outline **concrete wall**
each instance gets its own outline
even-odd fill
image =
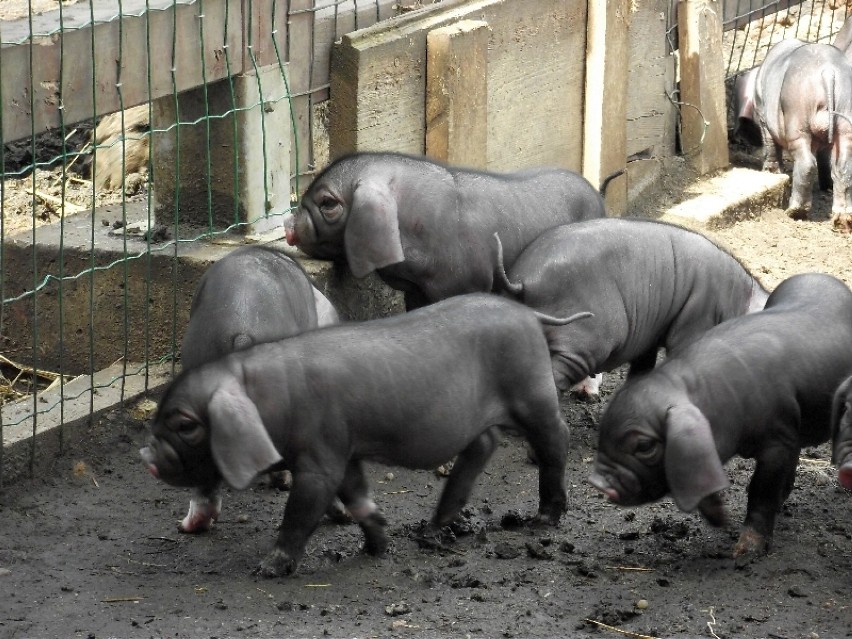
[[[146,243],[138,238],[128,238],[125,250],[123,237],[109,235],[110,224],[121,217],[121,207],[105,207],[96,211],[94,222],[95,248],[91,248],[92,217],[84,215],[73,216],[65,221],[63,251],[59,249],[60,226],[56,224],[37,229],[35,259],[30,233],[10,236],[4,246],[5,292],[9,297],[32,288],[35,268],[39,282],[49,275],[58,277],[62,263],[67,277],[87,270],[93,260],[96,267],[114,266],[63,283],[61,294],[63,310],[60,316],[58,282],[52,281],[36,294],[4,306],[3,351],[23,363],[31,364],[37,352],[38,367],[74,375],[104,369],[123,357],[133,362],[156,361],[171,354],[174,346],[179,349],[189,315],[190,303],[199,278],[210,264],[243,243],[181,243],[177,258],[173,245],[154,244],[150,255],[145,255]],[[305,259],[301,261],[319,289],[325,292],[346,320],[363,320],[403,311],[402,296],[384,285],[375,275],[356,281],[345,267],[337,267],[329,262]],[[128,207],[127,222],[145,219],[144,202]],[[126,284],[123,257],[143,253],[140,258],[126,261]],[[33,351],[33,331],[37,331],[37,351]],[[60,349],[60,328],[64,338]]]

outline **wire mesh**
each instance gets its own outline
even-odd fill
[[[24,428],[29,432],[29,468],[32,473],[42,420],[58,413],[59,450],[64,444],[67,401],[87,400],[90,418],[100,391],[116,387],[123,402],[128,378],[140,375],[147,390],[151,365],[164,364],[172,370],[187,307],[181,256],[187,246],[204,239],[224,239],[250,230],[261,220],[282,216],[324,158],[314,132],[314,112],[328,97],[328,63],[332,43],[344,33],[370,25],[420,3],[383,0],[67,0],[45,4],[40,0],[5,0],[0,11],[0,335],[0,438],[6,444]],[[255,114],[259,121],[263,211],[247,213],[238,196],[246,181],[241,119]],[[291,129],[290,183],[274,194],[270,176],[274,166],[270,113],[285,108]],[[223,172],[230,191],[226,224],[217,221]],[[195,167],[203,185],[199,193],[186,191],[182,176]],[[202,224],[186,224],[189,208],[207,212]],[[230,132],[229,149],[220,150],[221,128]],[[0,486],[5,478],[5,446],[0,448]],[[194,135],[202,140],[190,154],[184,141]],[[69,391],[71,380],[83,376],[85,389]],[[256,79],[250,84],[239,84],[246,75]],[[284,90],[271,94],[280,81]]]
[[[849,13],[848,3],[840,0],[809,0],[802,2],[786,0],[732,0],[724,4],[723,31],[723,50],[726,56],[726,71],[728,79],[761,64],[771,46],[784,39],[794,38],[809,42],[832,43],[835,35],[840,29]]]

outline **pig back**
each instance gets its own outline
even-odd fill
[[[316,327],[317,321],[316,307],[312,285],[301,267],[293,260],[279,251],[263,247],[244,247],[237,250],[215,263],[204,273],[194,296],[189,321],[182,344],[181,355],[183,368],[191,368],[233,351],[253,344],[285,338]]]

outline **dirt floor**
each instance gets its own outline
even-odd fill
[[[441,548],[421,546],[417,535],[437,501],[444,480],[431,472],[371,466],[371,481],[377,501],[387,514],[392,549],[384,560],[362,555],[359,528],[325,523],[312,537],[305,559],[295,577],[266,581],[250,573],[272,545],[287,495],[260,482],[246,492],[227,492],[222,517],[210,533],[198,536],[180,535],[175,527],[189,501],[187,491],[168,487],[147,475],[136,452],[146,439],[146,423],[121,410],[106,415],[42,477],[5,487],[0,494],[0,637],[505,637],[598,636],[665,637],[832,638],[852,636],[852,603],[848,597],[852,567],[852,494],[838,488],[826,445],[803,451],[796,486],[779,519],[769,555],[737,569],[729,556],[745,506],[745,488],[753,465],[737,459],[727,465],[734,485],[726,493],[733,525],[721,530],[710,528],[696,515],[680,513],[670,500],[634,509],[617,509],[586,483],[595,448],[596,419],[622,375],[606,374],[602,403],[583,403],[567,397],[562,404],[573,434],[567,474],[571,505],[558,529],[534,529],[520,523],[536,506],[536,472],[519,440],[508,436],[481,478],[466,513]],[[852,238],[830,230],[825,196],[820,196],[814,221],[794,222],[775,209],[712,235],[727,246],[770,287],[794,272],[814,270],[834,273],[852,284]],[[649,215],[680,198],[689,173],[676,170],[638,211]]]

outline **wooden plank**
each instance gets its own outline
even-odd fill
[[[246,36],[246,44],[250,43],[257,67],[260,68],[275,64],[283,64],[287,62],[287,36],[288,24],[287,3],[273,0],[243,0],[243,20]]]
[[[426,155],[451,164],[483,169],[487,166],[487,66],[489,31],[487,23],[481,21],[464,20],[454,25],[430,31],[427,36],[427,68],[425,113],[426,119]]]
[[[675,109],[668,95],[674,91],[674,56],[669,54],[666,38],[666,12],[670,0],[646,0],[631,15],[628,39],[628,59],[627,110],[626,114],[627,130],[626,153],[628,157],[640,153],[659,158],[672,156],[674,152]]]
[[[583,124],[586,38],[587,0],[543,0],[532,3],[522,0],[509,0],[483,13],[482,17],[492,28],[489,61],[489,147],[488,156],[489,168],[495,170],[510,170],[523,167],[554,166],[580,171],[582,167],[584,128]]]
[[[291,169],[295,172],[297,179],[293,181],[292,187],[295,191],[298,180],[298,191],[306,188],[307,175],[311,173],[312,149],[312,138],[311,97],[308,92],[310,88],[311,66],[310,55],[313,45],[313,21],[314,15],[311,10],[314,0],[289,0],[289,19],[288,59],[295,62],[290,67],[290,83],[292,116],[294,121],[294,143],[291,148]],[[305,176],[304,180],[298,176]]]
[[[3,100],[3,141],[7,142],[29,136],[35,124],[36,133],[59,125],[59,84],[60,50],[65,47],[63,97],[66,124],[97,117],[120,109],[121,101],[115,88],[119,67],[112,61],[120,59],[123,103],[126,108],[173,93],[172,68],[173,22],[177,22],[175,61],[178,93],[227,76],[229,60],[231,73],[237,74],[250,69],[242,43],[250,38],[259,68],[290,59],[296,82],[294,93],[306,93],[319,86],[312,97],[318,101],[327,97],[329,53],[333,40],[356,25],[367,26],[394,13],[395,0],[351,1],[317,0],[294,0],[288,3],[272,0],[205,0],[203,5],[196,0],[122,0],[98,0],[91,14],[88,3],[64,7],[61,24],[58,10],[33,16],[32,37],[28,19],[0,22],[0,78]],[[298,108],[305,127],[309,126],[307,99]],[[288,21],[292,21],[296,33],[292,47],[287,41]],[[150,30],[153,64],[148,65],[146,31]],[[35,123],[31,121],[29,96],[32,89],[36,110]],[[204,44],[200,44],[200,10],[204,9]],[[123,55],[118,55],[119,31],[123,30]],[[152,91],[148,92],[148,67],[151,71]],[[33,72],[28,66],[32,48]],[[277,54],[273,45],[273,36],[279,45]],[[315,35],[310,31],[316,15]],[[201,73],[203,53],[206,73]],[[92,51],[92,28],[96,48]]]
[[[311,87],[315,101],[319,102],[328,99],[328,86],[330,79],[331,50],[333,43],[346,33],[371,26],[377,22],[397,15],[398,0],[373,0],[369,2],[349,0],[317,0],[314,23],[314,43]]]
[[[585,143],[583,157],[583,174],[598,188],[606,177],[625,168],[627,139],[626,122],[627,101],[624,97],[624,89],[628,80],[628,20],[631,14],[629,0],[614,0],[609,2],[589,4],[587,31],[585,103]],[[606,189],[606,199],[609,210],[618,215],[625,213],[627,201],[627,175],[622,175],[610,181]]]
[[[491,28],[488,63],[488,170],[511,170],[530,166],[553,165],[580,170],[582,163],[582,128],[585,32],[576,25],[586,23],[586,2],[582,0],[544,0],[534,3],[517,0],[481,0],[477,2],[449,0],[417,12],[345,36],[332,52],[332,105],[330,123],[331,157],[358,150],[392,150],[422,154],[425,148],[426,32],[465,19],[484,20]]]
[[[139,16],[127,16],[107,22],[79,26],[80,15],[64,21],[65,32],[58,33],[59,23],[55,19],[53,35],[39,35],[20,44],[4,44],[0,50],[0,78],[3,100],[3,141],[8,142],[60,125],[60,115],[69,124],[119,110],[122,105],[117,87],[120,71],[123,106],[127,108],[173,92],[176,85],[177,92],[226,77],[224,38],[226,5],[230,4],[227,46],[231,54],[231,72],[242,72],[241,60],[232,54],[241,50],[239,0],[209,0],[205,4],[205,26],[204,41],[199,40],[199,4],[179,4]],[[20,31],[16,23],[3,23],[2,37],[6,43]],[[146,32],[150,33],[152,61],[148,61]],[[64,48],[64,74],[60,79],[60,60]],[[34,95],[35,116],[31,115],[30,90]],[[149,68],[151,75],[151,92],[147,91]],[[174,82],[172,75],[172,58],[175,62]],[[206,68],[202,71],[202,54]]]
[[[285,74],[276,62],[254,72],[243,74],[235,78],[236,98],[240,109],[236,114],[240,148],[239,155],[242,174],[239,195],[242,210],[249,225],[244,231],[248,234],[262,233],[281,226],[283,221],[282,215],[290,208],[290,164],[291,122],[286,89]]]
[[[729,163],[727,139],[726,113],[722,43],[721,8],[719,0],[681,0],[679,7],[681,90],[682,146],[684,153],[698,172],[703,174],[727,167]]]

